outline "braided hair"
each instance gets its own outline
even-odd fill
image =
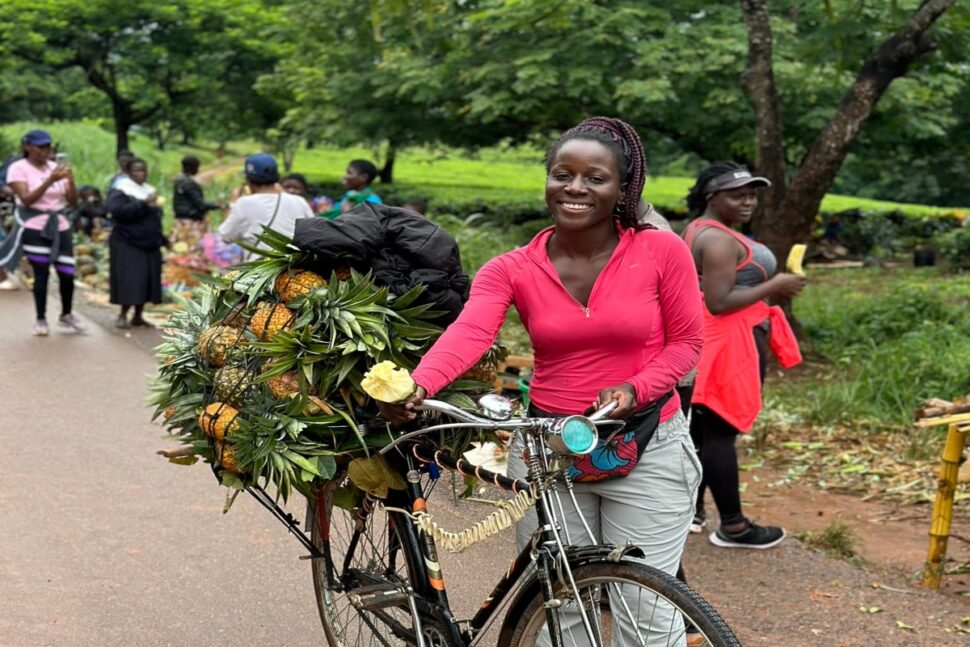
[[[706,209],[708,200],[708,196],[705,190],[710,181],[719,176],[732,171],[748,171],[746,166],[731,161],[720,161],[711,165],[699,174],[695,184],[690,190],[687,197],[687,203],[688,211],[691,215],[696,217],[702,215]]]
[[[572,140],[589,140],[599,142],[608,148],[615,156],[620,173],[620,181],[626,188],[616,207],[621,226],[628,228],[645,228],[637,222],[639,201],[645,183],[647,168],[644,149],[639,136],[633,127],[620,119],[604,117],[590,117],[565,132],[549,149],[545,161],[547,174],[551,167],[553,159],[564,144]]]

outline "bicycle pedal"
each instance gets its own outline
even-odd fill
[[[347,598],[355,607],[365,610],[375,610],[407,603],[409,594],[397,586],[389,583],[387,584],[377,584],[355,588],[347,593]]]

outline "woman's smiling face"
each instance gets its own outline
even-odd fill
[[[721,220],[729,224],[745,223],[750,221],[758,205],[759,189],[750,185],[734,189],[719,191],[708,199],[708,209],[712,212]]]
[[[619,167],[615,154],[603,144],[594,140],[574,139],[564,143],[555,154],[549,165],[545,191],[547,206],[557,226],[574,230],[586,229],[611,220],[622,190]]]

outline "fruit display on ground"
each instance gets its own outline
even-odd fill
[[[377,415],[377,407],[361,386],[368,369],[383,362],[411,370],[442,330],[430,322],[441,313],[421,301],[422,287],[397,296],[375,283],[370,275],[336,268],[328,278],[306,270],[307,256],[284,237],[268,231],[263,239],[270,249],[261,250],[262,258],[244,263],[224,276],[205,279],[170,320],[157,353],[160,368],[152,386],[155,413],[184,446],[176,462],[185,462],[185,453],[210,463],[223,484],[238,489],[252,484],[271,489],[284,500],[295,490],[310,497],[323,482],[351,474],[346,485],[373,491],[374,483],[354,484],[352,474],[387,470],[374,451],[390,442],[393,433]],[[475,406],[469,395],[489,390],[492,385],[462,378],[436,397],[468,409]],[[497,360],[502,351],[495,349],[482,359],[486,365]]]

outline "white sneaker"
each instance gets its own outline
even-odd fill
[[[20,287],[18,283],[8,276],[7,278],[0,282],[0,291],[16,291],[20,289]]]
[[[689,527],[689,532],[692,534],[698,534],[703,532],[706,526],[706,520],[704,514],[695,514]]]
[[[34,325],[33,330],[33,334],[36,336],[49,336],[49,328],[47,322],[44,320],[37,320]]]
[[[59,316],[58,324],[62,327],[70,329],[77,333],[83,333],[86,328],[74,314],[68,314]]]

